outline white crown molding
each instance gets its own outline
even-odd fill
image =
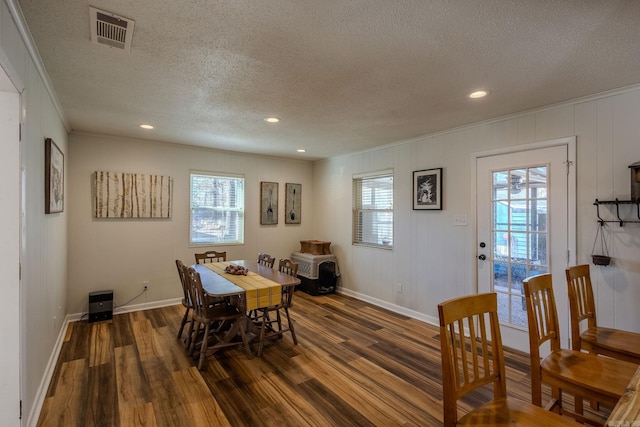
[[[42,59],[36,46],[21,9],[18,4],[17,0],[6,0],[9,10],[18,30],[38,72],[60,118],[68,134],[72,130],[68,119],[61,106],[45,67],[44,67]]]

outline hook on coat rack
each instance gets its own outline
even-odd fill
[[[600,213],[600,208],[599,210],[600,203],[598,199],[595,199],[594,205],[596,206],[597,215],[598,221],[599,222],[601,226],[603,226],[605,221],[601,218]],[[639,211],[639,216],[640,214],[640,209]]]
[[[620,216],[619,209],[619,202],[618,198],[615,199],[616,211],[616,215],[618,219],[620,227],[622,227],[624,222],[621,218]]]

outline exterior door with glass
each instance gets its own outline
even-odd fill
[[[545,273],[552,273],[563,342],[568,338],[568,310],[564,270],[567,266],[569,250],[568,237],[568,145],[560,145],[512,153],[478,157],[476,162],[478,285],[478,292],[497,292],[502,335],[505,345],[529,353],[526,305],[522,280],[529,276]]]

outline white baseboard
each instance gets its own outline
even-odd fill
[[[343,288],[339,288],[335,292],[340,293],[388,310],[412,318],[416,319],[435,326],[439,326],[439,319],[435,317],[431,316],[412,310],[381,300]]]
[[[114,310],[113,314],[120,314],[151,309],[163,307],[178,304],[180,304],[182,299],[180,298],[175,298],[173,299],[165,300],[145,303],[123,306],[125,307],[118,307]],[[88,314],[86,313],[75,313],[67,316],[68,321],[79,321]]]
[[[29,413],[26,425],[30,427],[36,427],[40,413],[45,400],[49,385],[51,381],[66,333],[68,328],[69,320],[67,315],[64,321],[57,339],[55,343],[54,348],[48,362],[43,376],[35,396],[34,402]]]

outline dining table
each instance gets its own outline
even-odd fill
[[[606,427],[640,427],[640,366],[638,368],[630,381],[623,394],[609,416],[605,424]]]
[[[282,298],[282,288],[296,286],[301,283],[300,279],[270,267],[262,265],[252,260],[233,260],[193,265],[192,267],[199,273],[203,288],[207,295],[216,298],[227,298],[245,314],[240,323],[233,326],[234,331],[242,328],[252,339],[259,334],[255,325],[250,320],[248,313],[254,310],[280,303]],[[247,274],[232,274],[224,271],[231,265],[242,267],[247,270]]]
[[[295,286],[301,283],[300,279],[270,267],[262,265],[252,260],[234,260],[211,263],[192,265],[200,275],[202,284],[206,293],[213,297],[239,297],[238,308],[248,312],[255,309],[277,304],[281,300],[282,286]],[[225,273],[225,269],[231,265],[243,267],[249,272],[246,276]]]

